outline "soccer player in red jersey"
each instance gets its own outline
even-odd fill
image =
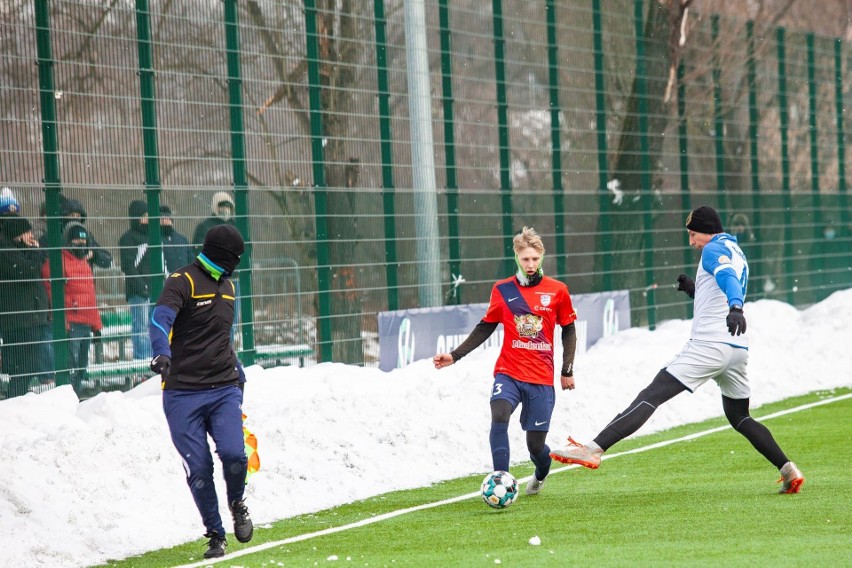
[[[513,239],[513,249],[519,270],[514,276],[496,282],[492,289],[488,310],[483,318],[461,345],[451,352],[434,355],[433,362],[437,370],[451,365],[481,345],[495,330],[501,322],[504,327],[504,342],[494,370],[494,380],[490,401],[492,419],[490,441],[494,471],[508,471],[510,459],[508,425],[510,417],[518,405],[522,403],[521,426],[527,433],[526,440],[531,459],[536,466],[535,473],[526,488],[527,495],[539,493],[551,466],[550,448],[545,443],[555,403],[554,374],[554,331],[557,324],[562,327],[563,358],[560,376],[562,390],[574,390],[573,364],[576,348],[575,312],[566,284],[543,275],[542,264],[545,251],[541,238],[532,227],[524,227]]]

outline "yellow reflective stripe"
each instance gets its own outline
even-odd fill
[[[189,273],[184,273],[190,283],[191,287],[190,293],[191,291],[191,298],[195,299],[210,298],[215,297],[216,294],[195,295],[194,282]]]
[[[233,296],[225,295],[223,293],[222,298],[230,300],[235,300],[235,298]]]

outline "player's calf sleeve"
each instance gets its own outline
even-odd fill
[[[637,431],[652,415],[658,406],[669,400],[687,388],[663,368],[657,375],[649,386],[642,390],[630,406],[614,418],[594,440],[605,452],[614,444]]]
[[[489,438],[492,456],[493,468],[496,471],[509,471],[509,465],[510,455],[509,448],[508,423],[496,423],[492,422]]]
[[[746,438],[758,452],[779,469],[786,463],[788,459],[775,440],[768,428],[751,417],[749,411],[749,399],[731,399],[723,395],[723,409],[732,427]]]

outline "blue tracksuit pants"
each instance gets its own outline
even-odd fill
[[[242,393],[237,385],[196,391],[180,390],[163,390],[163,406],[173,442],[181,457],[190,489],[208,534],[215,532],[223,536],[225,532],[219,510],[213,475],[214,465],[207,438],[209,432],[213,440],[222,465],[226,486],[228,503],[243,499],[247,472],[247,463],[242,426]]]

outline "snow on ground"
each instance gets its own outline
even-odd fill
[[[246,498],[256,525],[314,511],[394,490],[424,486],[438,481],[490,470],[488,397],[497,350],[475,352],[452,367],[437,371],[427,359],[391,373],[340,364],[321,364],[310,367],[249,368],[244,408],[248,426],[258,436],[262,470],[251,478]],[[80,403],[69,386],[0,402],[0,527],[7,566],[70,567],[85,566],[173,545],[200,537],[204,531],[192,500],[162,412],[158,381],[150,380],[127,393],[105,393]],[[852,291],[847,289],[802,312],[778,301],[762,300],[745,306],[751,345],[750,374],[753,406],[816,390],[852,386]],[[600,341],[576,362],[576,391],[559,391],[548,444],[558,447],[568,433],[585,442],[627,405],[689,338],[690,321],[668,321],[653,332],[635,328]],[[659,410],[640,433],[646,433],[722,415],[718,387],[711,382],[692,395],[681,395]],[[515,413],[510,429],[514,463],[528,460]],[[226,529],[231,526],[225,503],[221,503]]]

